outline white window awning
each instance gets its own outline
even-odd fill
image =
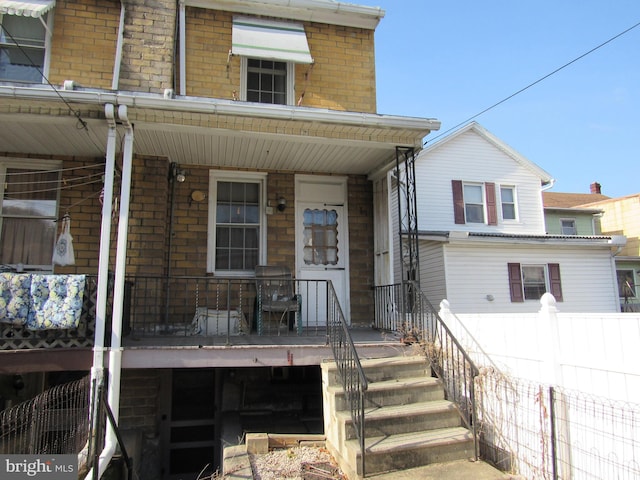
[[[238,16],[233,18],[232,43],[231,54],[255,58],[308,64],[313,63],[303,25],[295,22],[282,22]]]
[[[55,0],[29,0],[25,1],[7,0],[0,0],[0,14],[5,14],[37,18],[41,17],[49,11],[55,6]]]

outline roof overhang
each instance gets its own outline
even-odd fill
[[[167,98],[161,95],[147,95],[103,91],[53,90],[47,87],[0,86],[0,144],[3,152],[19,154],[64,155],[104,157],[108,128],[104,115],[104,104],[127,105],[129,118],[134,124],[134,150],[135,154],[165,157],[172,162],[226,168],[345,174],[367,174],[389,163],[395,156],[395,146],[421,147],[424,137],[441,126],[433,119],[335,111],[305,107],[273,105],[189,97]],[[87,128],[81,128],[76,113],[86,122]]]
[[[530,234],[517,234],[489,233],[458,231],[421,231],[417,233],[420,240],[441,242],[451,244],[489,244],[504,245],[508,244],[515,245],[534,245],[554,247],[582,247],[607,248],[619,246],[622,240],[621,236],[594,236]]]
[[[385,11],[379,7],[372,7],[339,2],[330,0],[187,0],[181,0],[186,6],[227,11],[231,12],[291,19],[296,20],[363,28],[374,30],[385,15]]]

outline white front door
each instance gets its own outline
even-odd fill
[[[304,280],[331,280],[346,320],[350,321],[348,251],[347,180],[343,177],[332,177],[301,175],[296,177],[296,278]],[[303,320],[305,327],[326,326],[326,284],[321,282],[301,282]]]

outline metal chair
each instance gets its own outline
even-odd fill
[[[257,329],[260,336],[263,332],[263,312],[268,312],[270,318],[273,312],[281,314],[278,324],[278,335],[280,335],[280,326],[284,324],[288,326],[288,330],[292,331],[295,323],[297,325],[299,334],[301,329],[300,317],[301,309],[301,296],[294,293],[294,280],[290,270],[287,266],[259,265],[255,268]]]

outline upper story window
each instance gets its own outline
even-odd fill
[[[500,197],[502,217],[503,220],[516,220],[516,206],[515,187],[511,186],[500,186]]]
[[[56,217],[58,209],[58,191],[60,179],[60,172],[55,164],[43,164],[35,166],[26,166],[26,162],[15,160],[0,161],[0,264],[19,270],[51,270],[53,249],[56,235]]]
[[[576,219],[570,218],[563,218],[565,219],[560,219],[561,231],[562,235],[577,235]]]
[[[54,0],[30,3],[26,2],[21,2],[15,6],[0,5],[0,81],[42,83],[43,75],[47,75],[47,50],[50,39],[50,29],[47,25],[53,15],[45,13],[53,7]]]
[[[485,223],[485,218],[484,213],[485,209],[484,200],[483,189],[482,185],[474,184],[464,184],[463,190],[463,194],[465,209],[465,219],[467,223]]]
[[[232,54],[241,56],[241,73],[240,100],[264,103],[294,105],[294,89],[295,63],[313,63],[303,25],[295,22],[285,22],[240,16],[236,16],[233,20],[232,45]]]
[[[208,255],[208,271],[224,274],[253,274],[256,266],[264,259],[264,222],[262,213],[264,209],[264,184],[265,176],[260,174],[240,174],[230,175],[226,173],[212,171],[210,175],[209,200]]]

